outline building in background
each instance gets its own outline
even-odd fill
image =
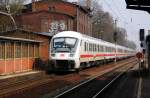
[[[33,32],[46,32],[54,34],[58,33],[57,32],[69,30],[73,30],[73,18],[75,17],[66,14],[55,12],[50,12],[42,10],[42,11],[31,12],[20,14],[22,15],[17,15],[16,18],[17,24],[19,28],[23,28],[27,30],[29,30]]]
[[[16,20],[18,21],[18,25],[29,29],[35,32],[42,32],[57,33],[61,31],[65,31],[68,30],[80,32],[87,35],[92,36],[92,25],[91,20],[90,9],[86,7],[83,7],[75,3],[71,3],[63,1],[53,1],[43,0],[39,1],[35,0],[32,0],[32,3],[27,5],[26,4],[26,9],[24,9],[23,14],[17,16]]]
[[[16,23],[18,28],[24,28],[22,29],[17,29],[13,27],[14,25],[8,16],[0,14],[0,18],[5,18],[0,23],[0,71],[0,75],[4,74],[8,74],[21,72],[33,70],[36,60],[40,58],[43,62],[45,62],[49,60],[49,54],[50,40],[53,35],[62,31],[76,31],[87,35],[92,36],[92,27],[90,11],[87,7],[83,7],[75,3],[71,3],[62,1],[51,1],[45,0],[39,1],[33,0],[31,4],[26,5],[26,9],[23,9],[23,13],[15,15],[14,18],[15,16]]]

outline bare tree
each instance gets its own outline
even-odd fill
[[[137,46],[136,45],[134,42],[127,39],[127,33],[125,29],[123,28],[117,27],[117,44],[128,47],[129,48],[136,49]]]
[[[127,40],[126,44],[127,42],[127,45],[128,48],[136,49],[137,47],[135,43],[133,41]]]
[[[97,38],[100,38],[107,41],[112,42],[113,42],[113,38],[112,35],[113,37],[114,24],[112,16],[107,12],[105,12],[103,11],[101,6],[97,3],[96,3],[93,8],[92,14],[93,16],[92,21],[93,19],[93,36]]]
[[[113,43],[115,42],[113,36],[114,38],[114,32],[118,33],[117,34],[117,44],[124,46],[128,46],[127,47],[135,49],[136,48],[136,44],[133,42],[128,40],[127,37],[127,33],[125,29],[124,28],[116,27],[115,26],[113,19],[113,18],[108,12],[104,12],[101,6],[97,1],[93,0],[92,2],[92,6],[91,7],[92,11],[91,13],[93,17],[92,18],[93,32],[92,36],[98,38],[102,39],[106,41],[112,42]],[[82,6],[85,6],[85,1],[87,0],[79,0],[79,4]]]
[[[126,46],[127,37],[127,33],[125,29],[120,27],[117,27],[117,44],[121,45]]]
[[[7,31],[13,29],[17,28],[16,27],[16,24],[13,18],[13,16],[19,13],[21,13],[21,12],[24,7],[24,2],[27,0],[1,0],[0,5],[0,12],[3,12],[1,13],[0,14],[0,31]],[[4,14],[2,13],[7,13],[5,14]],[[7,14],[8,14],[9,15],[5,15]]]
[[[2,0],[0,6],[0,11],[9,12],[7,13],[15,14],[20,13],[24,7],[24,2],[25,4],[26,0]]]

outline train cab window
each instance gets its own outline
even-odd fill
[[[59,38],[54,38],[53,41],[53,50],[55,50],[55,52],[75,52],[76,47],[78,43],[78,39],[77,38],[69,37],[57,37]]]

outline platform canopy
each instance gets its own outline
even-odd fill
[[[150,0],[125,0],[127,5],[127,8],[130,9],[141,10],[146,11],[150,13]]]

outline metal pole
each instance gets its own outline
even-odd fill
[[[117,18],[115,21],[115,34],[116,32],[115,37],[115,46],[116,50],[115,57],[115,63],[117,60]]]

